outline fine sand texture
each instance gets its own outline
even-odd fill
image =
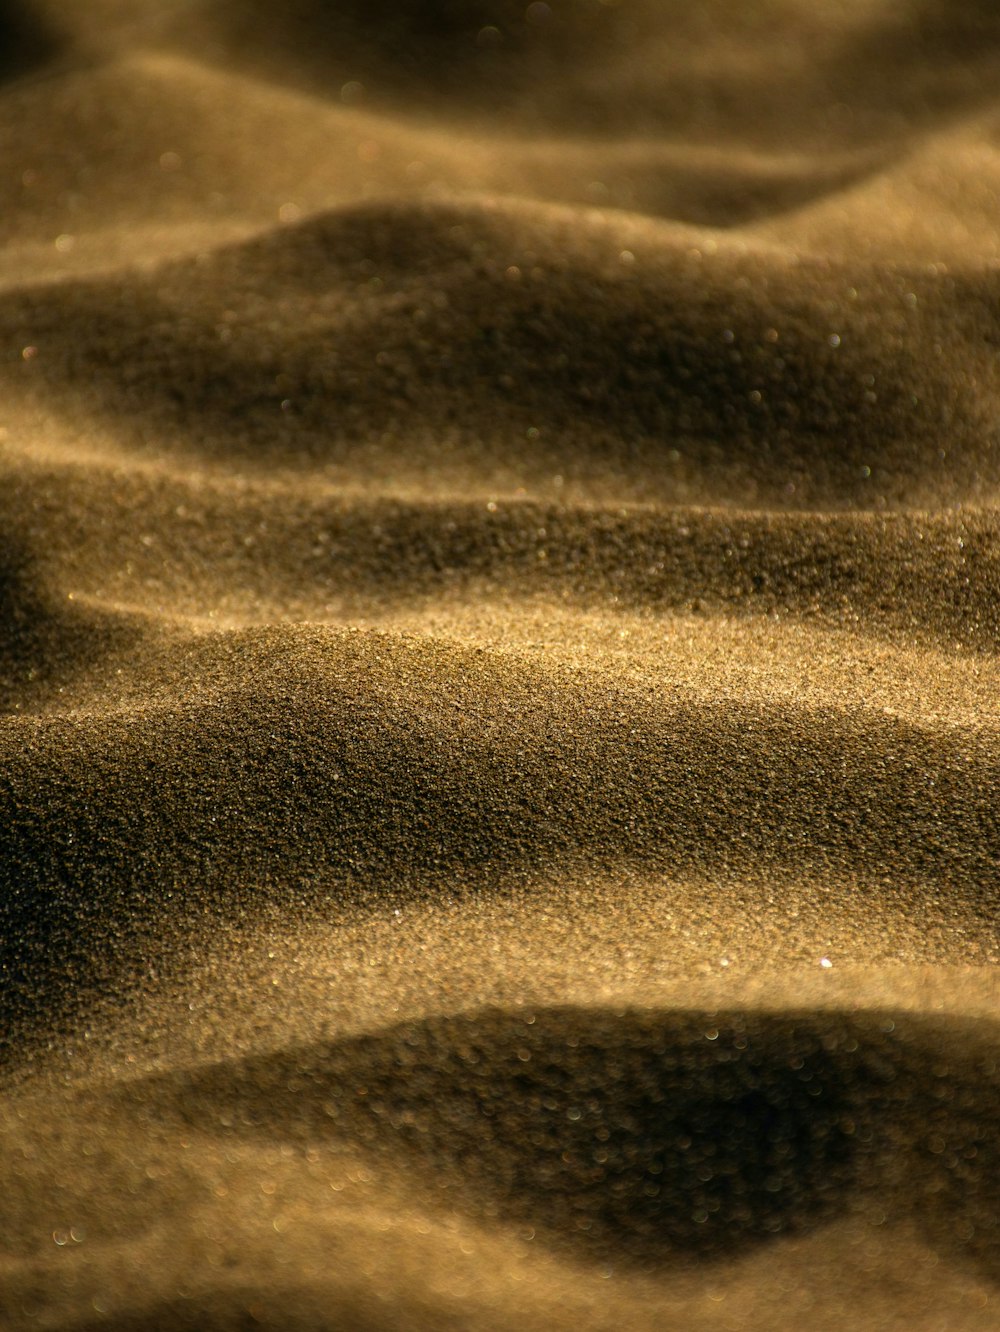
[[[996,1332],[1000,1312],[1000,7],[981,0],[0,0],[0,1328],[5,1332],[841,1332]]]

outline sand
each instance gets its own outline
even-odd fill
[[[1000,666],[1000,15],[988,0],[548,0],[89,0],[3,0],[0,24],[0,1320],[3,1329],[434,1332],[996,1328],[1000,1322]]]

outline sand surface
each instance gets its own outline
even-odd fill
[[[453,1332],[997,1329],[1000,1322],[1000,13],[993,0],[191,0],[2,0],[0,19],[0,1321],[3,1330]]]

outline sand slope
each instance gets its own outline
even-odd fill
[[[997,919],[1000,874],[1000,381],[999,377],[1000,18],[989,3],[712,3],[350,0],[104,0],[73,6],[0,4],[0,1324],[11,1329],[515,1329],[995,1328],[1000,1314]]]

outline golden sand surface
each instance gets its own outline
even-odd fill
[[[0,1328],[27,1331],[645,1332],[833,1329],[986,1332],[1000,1325],[1000,14],[992,0],[396,0],[1,0],[0,42]]]

